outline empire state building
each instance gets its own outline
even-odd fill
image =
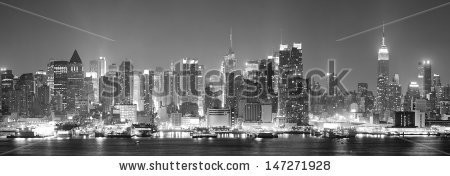
[[[378,52],[378,59],[377,80],[377,87],[376,108],[377,111],[380,115],[381,119],[386,120],[388,115],[387,112],[389,104],[388,100],[389,100],[389,67],[389,53],[388,48],[385,43],[384,29],[384,25],[383,28],[382,44]]]

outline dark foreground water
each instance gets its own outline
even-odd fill
[[[36,155],[40,156],[45,155],[58,156],[87,155],[92,156],[103,155],[107,156],[124,155],[134,156],[141,155],[209,155],[230,156],[253,155],[323,155],[327,156],[334,155],[443,155],[450,155],[450,138],[419,136],[391,137],[380,137],[360,135],[352,139],[334,139],[313,137],[306,135],[283,135],[279,138],[271,139],[235,138],[195,139],[190,138],[185,135],[176,135],[174,136],[182,138],[172,138],[174,135],[163,135],[155,138],[139,138],[123,139],[101,138],[90,138],[84,139],[80,138],[64,139],[53,138],[39,139],[8,139],[4,138],[0,139],[0,155]]]

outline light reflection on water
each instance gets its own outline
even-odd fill
[[[407,141],[396,137],[363,135],[359,135],[355,138],[349,139],[334,139],[317,137],[301,134],[280,134],[278,138],[269,139],[249,138],[244,135],[221,135],[217,138],[191,138],[190,133],[184,132],[168,132],[159,134],[153,137],[119,138],[115,139],[111,138],[71,138],[19,139],[0,139],[0,153],[11,151],[7,155],[110,155],[226,155],[236,156],[245,155],[445,155],[445,151],[450,153],[450,138],[419,136],[406,136]]]

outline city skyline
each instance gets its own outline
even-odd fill
[[[75,30],[62,27],[18,11],[2,6],[1,18],[12,17],[6,20],[6,29],[0,36],[7,42],[2,42],[0,58],[4,58],[0,66],[6,66],[18,75],[44,69],[50,58],[57,60],[68,60],[72,51],[77,49],[84,63],[103,56],[108,59],[108,66],[112,63],[120,64],[127,57],[141,70],[160,66],[168,69],[170,62],[186,57],[195,58],[208,69],[218,69],[229,45],[228,37],[230,28],[233,28],[233,48],[238,59],[238,69],[246,60],[263,59],[275,52],[282,39],[283,45],[301,41],[304,50],[303,55],[304,69],[326,68],[326,61],[331,58],[336,59],[337,68],[352,68],[352,72],[342,81],[349,89],[355,90],[357,82],[368,82],[370,91],[376,88],[376,75],[366,73],[376,73],[377,50],[381,43],[381,29],[348,40],[336,42],[337,38],[363,30],[368,27],[445,3],[436,1],[430,3],[421,1],[377,2],[366,3],[342,1],[332,8],[326,6],[324,2],[294,2],[300,8],[305,8],[304,3],[309,8],[287,13],[280,13],[281,7],[294,8],[287,5],[293,2],[280,3],[269,1],[253,6],[251,2],[240,2],[232,1],[212,3],[198,1],[174,4],[157,2],[140,2],[136,4],[125,2],[109,3],[97,2],[88,4],[83,2],[69,5],[45,0],[42,4],[24,3],[17,1],[3,1],[7,3],[49,17],[110,37],[115,41],[110,41],[87,35]],[[389,47],[391,75],[398,73],[404,92],[410,81],[417,81],[417,62],[427,58],[431,59],[433,72],[443,76],[443,84],[448,83],[446,76],[450,74],[444,67],[449,62],[446,58],[450,53],[440,46],[448,45],[448,36],[444,33],[449,26],[443,26],[432,21],[440,20],[444,21],[449,12],[443,8],[406,21],[386,27],[386,43]],[[123,8],[127,7],[128,16],[123,17],[121,13],[107,13],[112,9]],[[174,14],[169,15],[157,10],[145,10],[146,7],[152,8],[163,7]],[[348,3],[358,8],[354,12],[348,11],[342,12]],[[43,64],[23,64],[32,57]],[[235,6],[239,7],[233,15],[228,10]],[[403,2],[408,2],[409,8],[399,8]],[[186,17],[181,15],[191,9],[199,13],[188,13]],[[290,20],[296,20],[298,16],[298,23],[288,24]],[[75,10],[85,8],[82,15]],[[362,13],[360,21],[354,13]],[[147,17],[151,14],[158,14],[156,18]],[[208,8],[214,11],[210,16],[207,12]],[[132,32],[126,30],[128,22],[133,22],[128,27]],[[311,20],[304,16],[311,13]],[[317,10],[327,12],[319,15]],[[332,12],[341,12],[333,17]],[[187,18],[199,20],[189,22]],[[349,23],[359,22],[350,27]],[[370,8],[368,12],[363,12],[365,8]],[[31,52],[18,52],[26,49]],[[252,14],[245,13],[248,9]],[[9,45],[12,41],[16,45]],[[261,19],[259,15],[265,15]],[[256,30],[263,26],[262,30]]]
[[[205,155],[231,156],[266,155],[282,156],[287,155],[450,155],[450,70],[445,67],[450,64],[449,31],[450,2],[438,0],[432,2],[403,0],[393,2],[385,0],[362,2],[358,0],[320,1],[293,0],[229,1],[202,0],[134,1],[104,0],[99,1],[49,0],[24,2],[29,0],[0,0],[0,83],[0,155],[136,155],[184,155],[188,156]]]

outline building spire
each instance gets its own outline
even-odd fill
[[[228,50],[228,54],[231,54],[235,52],[233,52],[233,48],[232,33],[232,28],[230,28],[229,41],[230,39],[230,45]]]
[[[280,45],[284,44],[283,43],[283,31],[284,30],[280,29]]]
[[[385,26],[383,21],[382,32],[382,46],[386,46],[385,43]]]
[[[230,28],[230,48],[233,48],[232,33],[232,28]]]

